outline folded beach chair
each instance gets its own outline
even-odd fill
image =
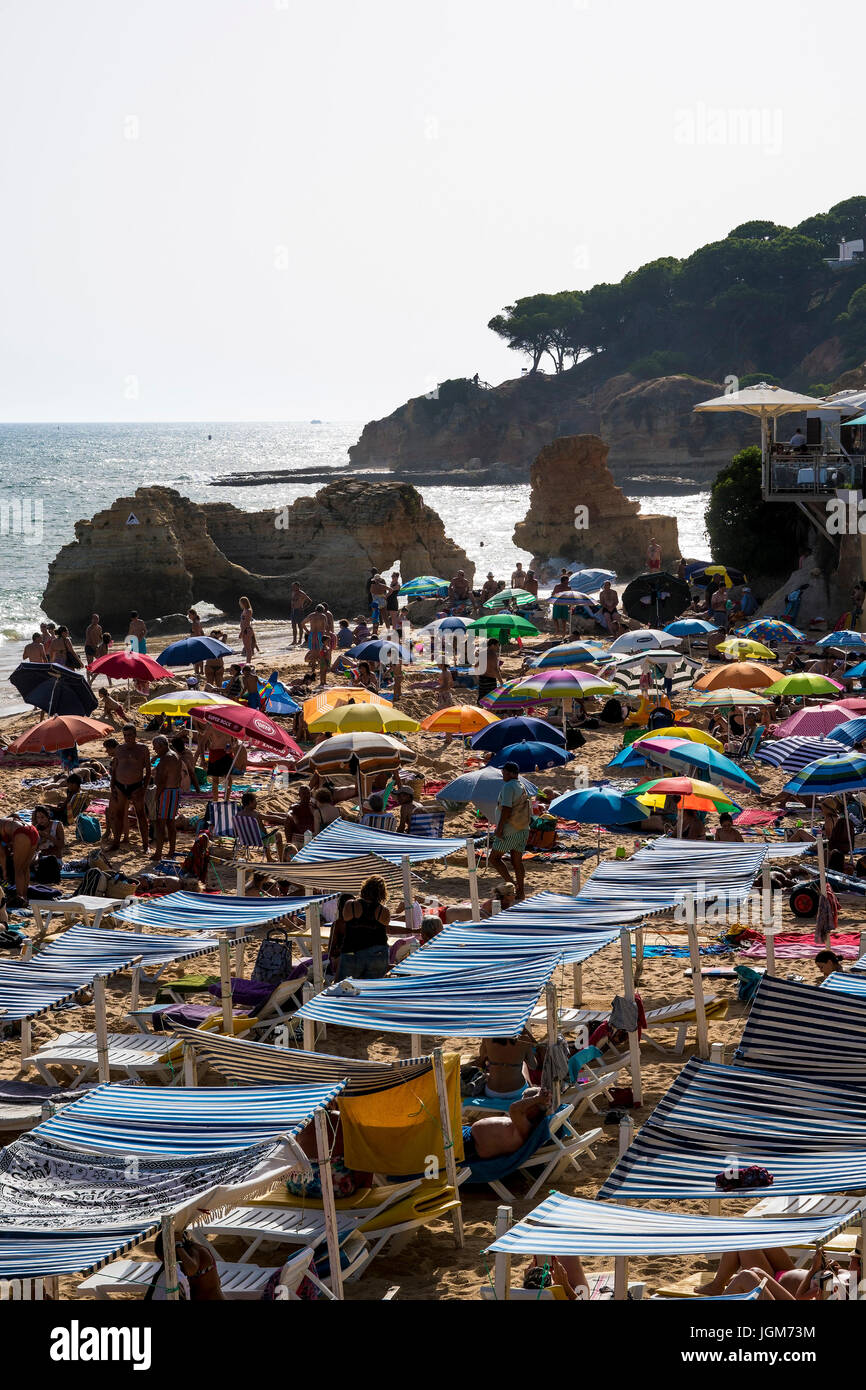
[[[389,812],[378,813],[366,812],[360,818],[360,824],[367,827],[391,833],[396,832],[397,819],[395,815]]]
[[[235,852],[241,858],[250,858],[252,850],[260,850],[264,858],[266,854],[266,842],[259,821],[255,816],[245,815],[239,812],[234,816],[233,831],[235,839]]]
[[[409,835],[423,838],[442,839],[445,815],[445,811],[422,811],[416,813],[411,817],[408,831]]]
[[[98,1299],[105,1300],[112,1294],[143,1293],[149,1286],[159,1266],[154,1260],[120,1259],[112,1262],[79,1284],[78,1291],[95,1294]],[[274,1268],[217,1261],[217,1269],[223,1294],[229,1299],[260,1300],[266,1286],[274,1274]],[[309,1278],[326,1299],[337,1301],[326,1282],[320,1279],[313,1268],[314,1251],[311,1246],[295,1253],[280,1269],[279,1286],[287,1291],[277,1296],[276,1301],[299,1301],[297,1290],[304,1278]]]
[[[298,1245],[315,1249],[326,1241],[326,1229],[323,1211],[304,1207],[262,1206],[232,1207],[217,1219],[207,1222],[196,1228],[207,1235],[235,1237],[249,1242],[237,1262],[245,1265],[262,1244]],[[357,1216],[338,1213],[337,1227],[341,1248],[359,1226],[361,1220]],[[363,1259],[363,1265],[369,1262],[368,1250],[364,1241]]]
[[[170,1034],[156,1034],[140,1032],[132,1034],[107,1033],[109,1069],[124,1073],[130,1081],[156,1080],[175,1087],[182,1082],[183,1045]],[[98,1076],[99,1057],[96,1033],[68,1032],[45,1044],[35,1053],[22,1060],[22,1071],[33,1065],[49,1086],[56,1083],[48,1068],[54,1066],[70,1074],[70,1086],[77,1086]],[[238,1016],[233,1020],[235,1033],[244,1033],[257,1021]],[[220,1030],[221,1015],[218,1011],[200,1025],[203,1030]]]
[[[494,1159],[477,1160],[467,1164],[469,1171],[466,1177],[460,1176],[459,1180],[471,1183],[486,1183],[506,1202],[514,1199],[502,1180],[518,1171],[529,1177],[534,1169],[542,1169],[539,1175],[526,1193],[526,1200],[531,1200],[547,1181],[553,1181],[570,1166],[580,1173],[579,1154],[587,1153],[594,1160],[593,1145],[605,1136],[600,1128],[579,1134],[569,1122],[573,1109],[572,1104],[561,1107],[554,1115],[546,1117],[537,1125],[522,1148],[515,1154]]]

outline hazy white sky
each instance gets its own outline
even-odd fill
[[[360,419],[377,417],[448,376],[473,374],[495,381],[519,374],[520,362],[485,328],[490,316],[518,295],[611,280],[661,254],[683,255],[752,216],[790,223],[864,190],[858,171],[863,87],[851,59],[862,25],[860,0],[729,0],[721,6],[694,0],[207,0],[0,0],[0,286],[0,418],[6,421]],[[762,113],[745,130],[735,114],[746,108]]]

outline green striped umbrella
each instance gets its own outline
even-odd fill
[[[484,632],[493,637],[501,638],[503,634],[507,638],[514,637],[537,636],[539,631],[533,624],[521,616],[508,613],[488,615],[479,619],[475,619],[467,625],[467,630]]]

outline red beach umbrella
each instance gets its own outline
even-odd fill
[[[190,716],[207,723],[226,732],[235,738],[266,750],[278,753],[296,760],[303,756],[303,751],[296,742],[260,710],[240,705],[193,706],[189,711]]]
[[[109,678],[124,679],[142,682],[150,682],[166,679],[169,675],[165,667],[149,656],[125,651],[118,651],[96,659],[87,668],[92,675],[102,674]]]

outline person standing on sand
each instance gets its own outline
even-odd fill
[[[187,618],[190,623],[190,637],[197,637],[201,638],[205,636],[204,629],[200,617],[195,609],[190,609],[187,614]],[[203,673],[203,663],[199,662],[194,663],[194,672],[197,677],[201,677]]]
[[[209,658],[204,664],[204,678],[206,683],[220,689],[224,678],[224,658],[220,655]],[[215,640],[225,642],[225,633],[214,629],[210,636]]]
[[[512,881],[504,862],[504,855],[508,853],[514,875],[517,902],[524,900],[525,879],[523,863],[523,855],[528,839],[532,810],[531,800],[519,776],[519,766],[513,762],[506,762],[502,769],[503,783],[497,804],[498,820],[489,858],[489,865],[507,882]]]
[[[370,602],[372,621],[376,624],[382,621],[382,617],[387,597],[388,587],[381,574],[377,573],[372,579],[370,585]]]
[[[511,576],[510,587],[513,589],[522,589],[526,590],[526,580],[527,576],[523,569],[522,562],[517,562],[516,566]]]
[[[25,645],[22,654],[22,660],[26,662],[47,663],[49,659],[40,633],[33,633],[30,642]]]
[[[482,648],[483,669],[479,670],[478,679],[478,702],[487,697],[501,682],[500,653],[500,642],[496,639],[489,639]]]
[[[241,669],[242,688],[246,704],[253,709],[261,709],[261,700],[258,679],[255,667],[247,663]]]
[[[86,630],[84,639],[85,663],[88,667],[97,659],[103,640],[103,633],[98,614],[94,613]]]
[[[141,654],[147,654],[147,628],[137,611],[133,611],[130,616],[127,637],[135,639],[131,649]]]
[[[567,569],[563,568],[560,573],[560,578],[552,590],[553,605],[551,611],[551,616],[555,636],[567,636],[570,623],[570,609],[568,604],[559,604],[555,601],[557,595],[570,590],[570,582]]]
[[[312,600],[297,582],[293,582],[291,587],[290,602],[290,615],[292,632],[291,645],[302,644],[304,639],[304,616],[305,608],[312,604]]]
[[[149,829],[145,806],[145,794],[151,771],[150,751],[147,745],[138,741],[136,727],[131,724],[125,724],[122,731],[122,741],[119,745],[112,760],[110,774],[111,787],[116,794],[115,838],[110,844],[110,849],[118,849],[117,828],[125,826],[129,803],[133,806],[140,831],[143,853],[147,852],[149,845]]]
[[[661,567],[662,554],[661,548],[654,536],[650,538],[646,554],[647,566],[648,572],[655,572],[660,571]]]
[[[211,798],[215,803],[219,798],[219,783],[221,778],[226,778],[226,801],[229,798],[231,791],[235,741],[230,735],[212,725],[206,725],[199,736],[196,764],[206,765],[207,778],[211,781],[212,794]]]
[[[307,637],[308,653],[305,661],[309,666],[312,674],[320,660],[320,654],[323,650],[328,632],[328,615],[324,605],[319,603],[314,610],[303,622],[303,631]]]
[[[161,734],[153,740],[153,749],[159,759],[155,768],[156,800],[156,812],[154,832],[154,851],[150,858],[156,862],[162,858],[163,846],[167,837],[169,858],[174,858],[176,850],[176,819],[179,806],[183,765],[182,759]]]
[[[50,662],[75,670],[80,668],[82,663],[75,652],[69,636],[68,628],[62,624],[57,630],[56,635],[52,640],[49,650]]]
[[[251,663],[254,653],[259,649],[253,625],[253,612],[249,598],[244,595],[239,599],[240,615],[239,637],[243,646],[246,661]]]

